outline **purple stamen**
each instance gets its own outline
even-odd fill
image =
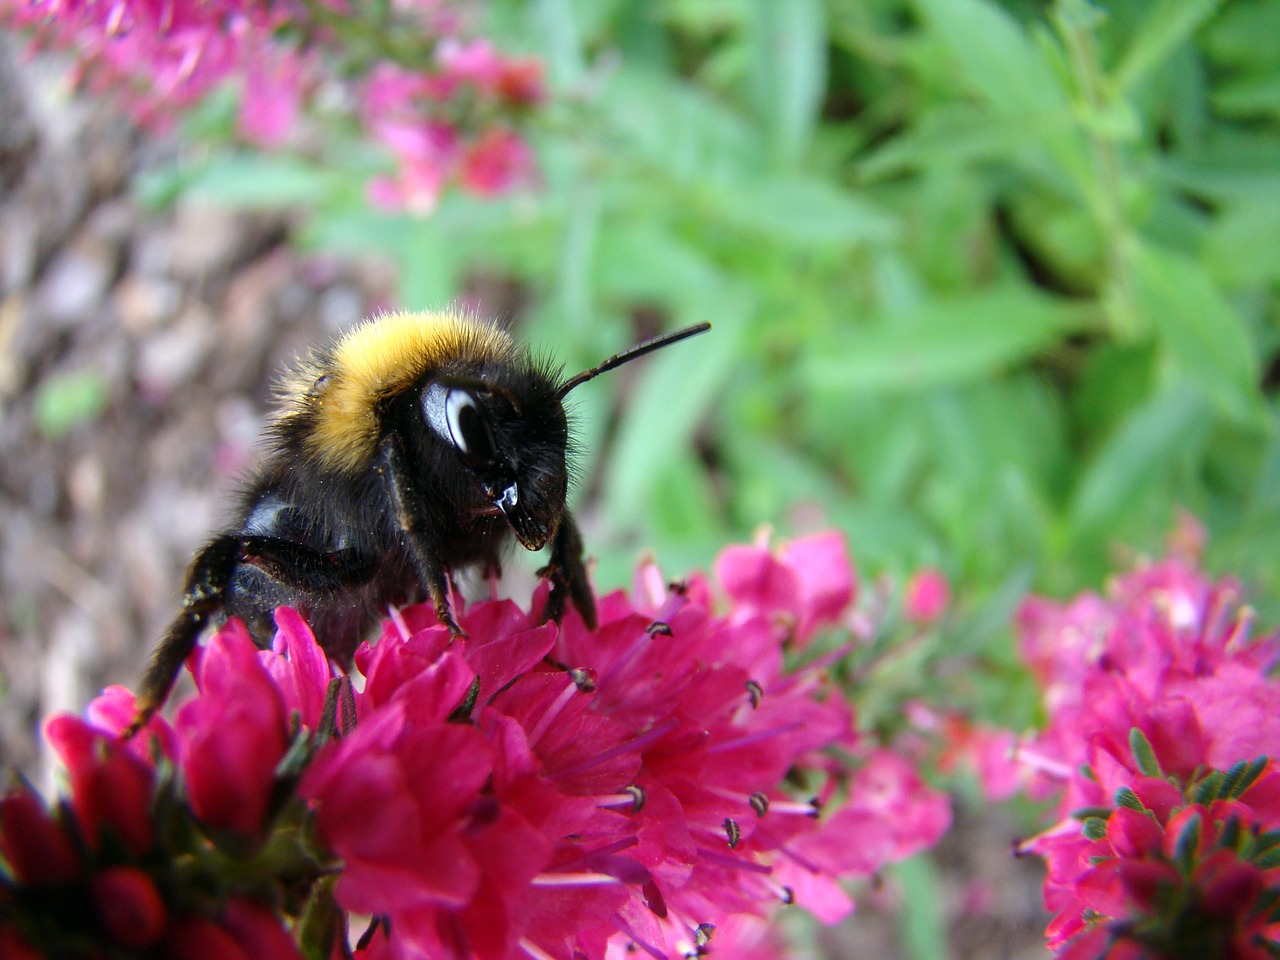
[[[707,753],[722,753],[796,731],[803,726],[802,722],[796,721],[792,723],[755,732],[736,739],[713,745],[707,748]]]
[[[673,717],[632,739],[608,749],[575,765],[552,773],[553,777],[558,779],[572,776],[627,752],[640,750],[678,726],[680,721]]]

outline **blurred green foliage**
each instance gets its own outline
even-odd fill
[[[90,370],[53,376],[41,382],[35,395],[33,413],[35,426],[46,439],[58,440],[79,426],[95,421],[105,409],[109,395],[109,386],[101,374]]]
[[[495,203],[451,195],[428,220],[373,211],[363,197],[363,179],[383,161],[339,129],[316,157],[218,153],[149,181],[154,196],[184,191],[244,205],[303,203],[311,210],[300,240],[315,249],[387,256],[400,266],[403,304],[426,308],[453,302],[477,274],[518,280],[523,292],[522,331],[578,369],[658,328],[711,320],[714,332],[579,390],[582,481],[576,491],[605,588],[625,581],[638,548],[652,548],[672,573],[707,564],[720,546],[768,522],[787,532],[825,522],[843,528],[863,569],[896,572],[935,562],[953,577],[976,625],[1004,622],[982,603],[1008,604],[1027,586],[1059,595],[1093,586],[1132,551],[1159,552],[1181,506],[1207,521],[1213,567],[1244,575],[1263,607],[1280,593],[1280,445],[1275,394],[1280,325],[1280,7],[1271,0],[1117,0],[1105,7],[1078,0],[567,0],[489,3],[487,32],[502,49],[544,57],[556,97],[537,136],[546,189]],[[216,111],[192,122],[216,128]]]

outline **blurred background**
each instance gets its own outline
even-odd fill
[[[226,82],[158,118],[85,69],[73,46],[30,52],[31,32],[8,34],[0,47],[0,749],[5,763],[34,771],[40,717],[82,707],[105,683],[135,683],[147,650],[173,611],[189,554],[217,526],[270,407],[272,375],[293,357],[378,309],[459,306],[506,323],[573,372],[658,331],[707,320],[714,332],[588,383],[572,395],[579,452],[574,500],[601,591],[627,584],[637,557],[651,551],[671,577],[708,566],[720,548],[769,526],[781,537],[837,526],[867,583],[933,565],[949,578],[954,603],[938,642],[916,652],[867,699],[867,722],[888,724],[896,707],[917,695],[1013,727],[1034,722],[1035,697],[1010,646],[1010,612],[1029,590],[1065,598],[1188,532],[1183,510],[1206,526],[1208,568],[1239,575],[1267,624],[1280,612],[1280,366],[1280,6],[1269,0],[1062,0],[1052,3],[981,0],[497,0],[466,5],[458,29],[538,68],[538,86],[497,123],[525,146],[519,176],[465,174],[414,195],[403,141],[369,134],[370,92],[350,93],[385,41],[333,23],[348,59],[312,87],[285,136],[246,136],[244,110],[253,87]],[[989,857],[990,891],[947,888],[948,904],[987,895],[990,924],[950,931],[956,956],[1039,956],[1038,872],[1018,873],[1004,852],[1018,825],[986,817],[966,829],[995,843],[942,852],[940,861]],[[937,956],[937,911],[915,928],[888,923],[879,955]],[[540,558],[526,557],[509,590],[521,599]],[[479,124],[474,94],[447,122]],[[386,26],[395,10],[375,3],[362,23]]]

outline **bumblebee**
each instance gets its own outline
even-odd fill
[[[559,622],[568,599],[589,627],[596,624],[595,603],[584,568],[582,538],[566,503],[570,438],[563,400],[571,390],[609,369],[709,329],[706,322],[648,340],[568,379],[497,326],[449,312],[402,313],[371,318],[296,365],[282,382],[261,465],[245,486],[231,524],[197,551],[186,575],[182,608],[156,647],[139,688],[133,733],[163,704],[184,661],[209,623],[233,616],[242,619],[258,644],[270,645],[275,607],[288,604],[305,616],[326,653],[345,667],[375,621],[391,606],[429,598],[441,623],[461,636],[448,599],[451,571],[476,565],[497,576],[503,552],[512,537],[530,551],[550,544],[549,561],[538,573],[553,584],[541,617]]]

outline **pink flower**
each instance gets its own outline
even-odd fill
[[[434,2],[398,2],[374,19],[342,0],[329,0],[313,7],[291,0],[266,4],[231,0],[172,0],[162,3],[126,0],[98,3],[75,0],[0,0],[0,23],[32,31],[39,46],[71,50],[77,57],[77,74],[84,86],[119,99],[137,122],[154,127],[169,126],[182,109],[229,85],[240,93],[238,131],[245,140],[268,149],[288,142],[314,90],[344,86],[360,89],[358,116],[373,139],[386,143],[396,164],[395,173],[369,182],[370,199],[379,206],[430,213],[442,188],[453,183],[486,198],[532,182],[533,157],[517,125],[547,97],[540,60],[504,56],[487,38],[462,39],[458,15],[447,5]],[[416,130],[446,130],[455,146],[444,153],[410,146],[390,135],[395,126]],[[406,61],[424,65],[412,71],[398,65]],[[346,43],[357,32],[361,40],[350,49]]]
[[[232,860],[223,853],[216,854],[183,803],[168,757],[151,764],[134,753],[134,746],[75,717],[59,716],[48,722],[45,734],[67,767],[70,796],[58,804],[59,814],[53,817],[29,788],[19,787],[0,799],[0,848],[9,872],[0,883],[0,955],[7,957],[141,955],[178,958],[217,956],[298,960],[300,953],[273,910],[244,895],[243,884],[257,897],[270,889],[272,877],[262,875],[260,866],[224,879],[211,864]],[[90,712],[114,720],[115,709],[126,699],[112,690]],[[209,672],[218,670],[216,649],[206,661],[206,689],[232,690]]]
[[[241,947],[255,960],[301,960],[302,955],[290,934],[281,923],[279,916],[264,903],[247,897],[237,896],[227,902],[220,919],[223,927],[230,932]]]
[[[298,70],[288,62],[295,52],[272,39],[301,9],[285,5],[238,3],[209,4],[183,0],[160,5],[128,0],[102,4],[71,0],[14,4],[1,11],[13,25],[32,27],[47,46],[70,47],[79,54],[84,78],[92,87],[121,95],[134,117],[144,123],[167,123],[175,108],[198,100],[221,83],[244,72],[256,78],[253,96],[246,99],[250,114],[272,82],[296,88]],[[247,116],[247,126],[261,125],[262,117]]]
[[[269,148],[281,145],[295,128],[302,105],[305,69],[303,59],[295,55],[278,55],[253,62],[245,74],[239,118],[239,132],[244,139],[260,146]]]
[[[511,131],[491,127],[471,144],[461,160],[460,181],[469,192],[482,197],[491,197],[507,192],[515,185],[530,182],[533,168],[532,154],[526,143]]]
[[[105,869],[94,875],[91,882],[91,895],[98,918],[111,941],[120,946],[133,950],[145,949],[157,943],[164,933],[167,921],[165,906],[152,878],[139,868],[130,866],[118,866]]]
[[[80,830],[91,849],[96,851],[105,841],[122,842],[134,856],[142,856],[151,849],[156,835],[149,808],[154,788],[153,770],[115,741],[76,717],[58,716],[48,722],[45,735],[68,768],[72,792],[72,804]]]
[[[302,618],[289,607],[277,608],[275,616],[277,632],[271,651],[259,651],[257,655],[273,682],[287,713],[297,717],[302,726],[314,731],[319,729],[329,681],[335,671]]]
[[[79,875],[83,869],[81,860],[67,833],[50,815],[40,798],[27,785],[18,785],[0,798],[0,852],[18,882],[30,886],[65,884]]]
[[[161,953],[165,960],[205,960],[216,957],[220,960],[301,960],[301,953],[274,913],[262,905],[241,897],[235,897],[227,903],[221,917],[216,920],[197,914],[180,915],[171,923],[161,946]]]
[[[760,614],[792,627],[796,642],[801,645],[807,643],[815,629],[836,623],[856,597],[857,579],[842,535],[832,530],[793,541],[776,558],[764,545],[732,546],[722,552],[715,564],[716,575],[734,602],[736,615]]]
[[[1046,903],[1057,915],[1047,931],[1050,946],[1064,957],[1208,954],[1260,959],[1280,942],[1262,898],[1280,899],[1280,869],[1272,864],[1269,834],[1280,821],[1280,779],[1271,756],[1280,742],[1280,684],[1267,674],[1280,649],[1276,636],[1249,639],[1250,613],[1242,608],[1233,581],[1211,581],[1179,556],[1116,579],[1106,600],[1089,594],[1063,605],[1032,599],[1019,614],[1023,648],[1044,689],[1048,728],[1018,749],[1020,758],[1048,786],[1061,790],[1058,824],[1023,846],[1047,860]],[[1084,831],[1074,814],[1085,810]]]
[[[502,62],[491,42],[482,38],[467,42],[447,37],[438,46],[436,56],[442,77],[450,87],[445,95],[452,93],[452,88],[461,84],[469,84],[481,91],[491,95],[496,92],[502,72]]]
[[[358,724],[355,731],[320,754],[299,787],[299,794],[316,805],[318,837],[345,862],[337,893],[340,902],[355,913],[396,915],[422,905],[463,905],[475,894],[481,870],[458,835],[464,814],[491,773],[490,749],[480,734],[470,727],[445,723],[415,724],[408,721],[406,701],[399,700]],[[367,814],[373,808],[380,812],[375,818]]]
[[[134,694],[118,684],[105,688],[102,694],[92,701],[86,711],[86,719],[91,727],[118,738],[128,729],[136,714]],[[173,758],[177,751],[177,738],[169,723],[159,714],[155,714],[138,734],[123,743],[123,747],[134,757],[150,766],[154,763],[155,751],[166,758]]]
[[[1125,944],[1143,955],[1180,955],[1195,945],[1207,955],[1262,959],[1279,942],[1261,898],[1266,889],[1271,903],[1280,893],[1280,868],[1269,866],[1265,855],[1253,852],[1262,833],[1247,804],[1217,802],[1210,809],[1198,804],[1186,805],[1165,819],[1146,808],[1120,807],[1109,812],[1101,838],[1092,841],[1078,831],[1036,840],[1030,846],[1049,857],[1050,874],[1046,884],[1046,904],[1060,912],[1049,930],[1049,946],[1062,951],[1059,956],[1101,956],[1097,943]],[[1246,839],[1242,842],[1226,840],[1227,829]]]
[[[912,575],[907,584],[904,599],[904,612],[908,619],[921,624],[931,623],[941,617],[950,602],[950,585],[945,575],[935,568],[925,568]]]
[[[485,39],[468,43],[446,40],[437,48],[438,74],[413,73],[389,64],[380,65],[365,84],[362,100],[365,128],[391,151],[397,162],[395,174],[379,177],[370,182],[370,200],[380,207],[426,213],[432,211],[441,192],[453,180],[476,196],[491,197],[533,182],[534,160],[526,141],[508,124],[499,124],[486,114],[500,100],[507,110],[527,106],[542,98],[540,66],[534,61],[504,61]],[[475,99],[471,115],[459,116],[447,106],[467,91]]]
[[[1026,787],[1027,769],[1017,761],[1018,736],[1011,731],[973,722],[960,715],[947,715],[937,727],[944,742],[944,750],[939,760],[940,768],[946,773],[958,768],[967,769],[976,776],[983,795],[989,800],[998,801],[1010,798]]]
[[[645,586],[642,611],[620,593],[600,599],[600,629],[590,632],[571,614],[558,632],[508,603],[481,603],[458,614],[468,637],[452,640],[427,606],[408,608],[389,624],[379,642],[356,653],[367,683],[356,699],[356,731],[323,749],[299,788],[315,810],[318,836],[346,865],[336,893],[348,911],[388,915],[390,933],[376,932],[365,956],[606,956],[611,944],[632,943],[656,956],[676,955],[739,913],[758,913],[785,898],[834,921],[853,906],[836,878],[863,876],[936,841],[950,821],[945,797],[929,789],[903,760],[876,750],[850,779],[826,752],[832,747],[860,750],[850,711],[818,667],[792,673],[782,666],[771,606],[753,589],[740,591],[746,602],[721,618],[706,608],[710,594],[695,578],[685,592]],[[783,548],[792,611],[809,626],[835,621],[853,597],[851,567],[838,537],[818,537]],[[803,770],[831,809],[783,788],[784,777]],[[471,726],[448,723],[472,694]],[[359,814],[374,807],[390,812],[376,819]],[[546,654],[575,673],[547,666]],[[836,801],[847,784],[849,805]]]
[[[258,651],[241,624],[233,623],[217,633],[204,651],[196,677],[202,695],[182,706],[174,724],[180,740],[179,756],[191,805],[197,817],[211,829],[234,831],[249,837],[258,836],[265,826],[275,780],[275,771],[289,744],[286,710],[280,690],[260,661]]]
[[[827,672],[844,647],[795,667],[783,657],[782,639],[840,623],[854,595],[852,568],[839,537],[821,536],[721,561],[720,570],[765,572],[724,585],[735,601],[724,614],[713,610],[714,588],[699,576],[671,590],[651,563],[640,570],[637,600],[618,592],[598,600],[600,628],[589,631],[573,612],[558,627],[509,602],[485,602],[455,611],[468,635],[454,638],[426,604],[393,612],[376,644],[362,645],[354,660],[364,680],[338,679],[303,621],[282,609],[272,650],[257,651],[241,624],[229,621],[192,660],[199,694],[178,708],[173,728],[154,720],[146,759],[115,737],[132,707],[127,693],[112,690],[90,709],[113,734],[71,717],[53,721],[48,733],[70,769],[76,836],[85,836],[85,863],[66,829],[26,793],[14,793],[0,805],[0,846],[20,883],[66,877],[103,943],[172,958],[216,956],[294,960],[299,950],[274,903],[296,909],[310,895],[333,936],[344,936],[350,916],[380,917],[358,955],[367,958],[613,958],[635,948],[657,958],[696,955],[718,936],[722,952],[767,958],[777,952],[758,922],[789,901],[830,923],[853,909],[842,880],[865,877],[936,842],[950,822],[947,798],[927,785],[907,760],[855,731],[853,711]],[[53,855],[41,863],[10,829],[26,826]],[[0,936],[25,949],[9,931],[0,887]],[[55,925],[37,951],[63,950]],[[535,612],[547,603],[545,583],[532,602]],[[787,583],[781,595],[767,589],[771,578]]]

